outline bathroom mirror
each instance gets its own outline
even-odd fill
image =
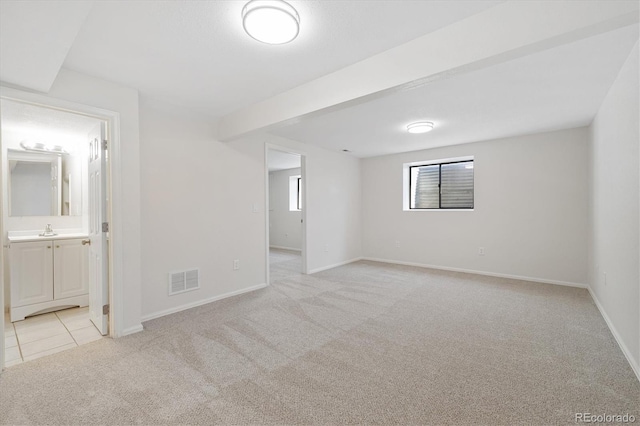
[[[48,216],[79,215],[81,207],[81,182],[72,157],[58,154],[15,150],[7,150],[8,170],[8,186],[9,216]]]

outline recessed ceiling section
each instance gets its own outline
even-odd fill
[[[200,112],[213,117],[218,117],[273,96],[490,8],[503,1],[383,1],[377,0],[355,1],[328,1],[324,0],[288,1],[300,15],[300,33],[294,42],[278,46],[267,46],[248,37],[241,24],[242,9],[246,1],[162,1],[96,2],[67,57],[63,67],[139,89],[141,94]]]
[[[2,0],[0,4],[0,80],[5,83],[43,92],[49,91],[78,33],[91,9],[93,1],[24,1]]]
[[[271,130],[272,134],[338,151],[347,146],[357,157],[369,157],[545,131],[584,126],[590,123],[622,66],[638,39],[638,24],[487,68],[385,96],[370,102],[302,119],[296,123]],[[423,134],[409,134],[406,130],[407,123],[425,121],[425,117],[436,124],[431,132]]]

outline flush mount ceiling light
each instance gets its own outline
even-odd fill
[[[252,0],[243,7],[242,14],[243,26],[248,35],[261,42],[269,44],[284,44],[290,42],[296,38],[299,32],[299,27],[300,19],[296,9],[289,4],[281,0]]]
[[[408,125],[407,126],[407,130],[409,133],[416,134],[425,133],[430,131],[433,130],[434,124],[431,122],[415,122]]]

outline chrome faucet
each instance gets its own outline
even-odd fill
[[[53,230],[51,224],[47,224],[43,233],[39,234],[39,236],[52,236],[57,235]]]

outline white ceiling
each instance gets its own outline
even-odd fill
[[[397,0],[289,0],[301,16],[301,36],[288,45],[272,46],[257,42],[243,32],[239,15],[247,0],[185,1],[34,1],[0,0],[0,80],[45,92],[57,75],[62,59],[64,67],[138,89],[143,96],[204,113],[214,119],[279,94],[382,52],[393,54],[407,42],[466,18],[465,23],[490,13],[500,18],[514,2],[491,8],[502,1],[466,0],[453,1]],[[296,117],[289,125],[272,130],[277,135],[337,150],[350,149],[356,156],[365,157],[534,132],[586,125],[590,122],[638,36],[637,24],[553,49],[400,92],[385,95],[355,106],[337,105],[325,114]],[[434,120],[437,129],[425,135],[408,135],[403,128],[410,120]],[[613,1],[601,1],[596,7],[617,10]],[[461,43],[469,35],[459,34]],[[308,96],[295,102],[302,103],[309,100]],[[442,48],[444,61],[447,45]]]
[[[279,150],[270,149],[268,152],[268,160],[267,158],[269,172],[292,169],[301,167],[301,159],[300,155],[287,153]]]
[[[10,132],[16,140],[30,139],[45,143],[54,143],[72,149],[79,143],[86,143],[88,134],[99,123],[97,119],[67,112],[3,99],[0,103],[0,123],[3,133]]]
[[[377,0],[346,1],[342,0],[289,0],[301,17],[300,36],[290,44],[275,46],[258,43],[243,32],[240,16],[245,1],[219,1],[114,1],[96,2],[69,53],[63,67],[137,88],[144,95],[202,112],[215,118],[267,98],[484,10],[501,2],[476,0],[465,1]]]
[[[367,103],[309,118],[304,118],[298,123],[270,131],[277,135],[334,150],[350,149],[355,156],[368,157],[529,133],[584,126],[590,123],[624,62],[638,38],[638,24],[491,67],[383,97]],[[435,122],[435,129],[429,133],[418,135],[408,134],[405,129],[408,122],[425,120]]]
[[[90,10],[93,2],[68,0],[29,1],[1,0],[0,5],[0,81],[45,92],[49,90],[58,73],[75,38]]]

